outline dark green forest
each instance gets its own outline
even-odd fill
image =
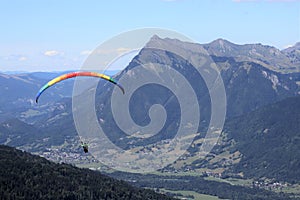
[[[241,161],[234,168],[235,173],[243,172],[246,178],[258,178],[263,177],[274,178],[277,180],[286,181],[290,183],[299,183],[300,163],[300,131],[300,97],[292,97],[271,105],[262,108],[241,117],[236,118],[227,122],[224,131],[228,133],[228,138],[233,138],[236,142],[235,148],[230,151],[239,150],[244,155]]]
[[[156,193],[151,190],[141,189],[134,187],[123,181],[113,179],[98,172],[86,169],[82,169],[66,164],[57,164],[40,157],[6,146],[0,145],[0,194],[1,200],[28,199],[28,200],[37,199],[68,199],[72,200],[81,199],[102,199],[111,200],[115,199],[122,200],[149,199],[153,200],[158,199],[173,199],[170,197]]]

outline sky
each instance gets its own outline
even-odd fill
[[[0,71],[59,71],[79,69],[91,52],[104,42],[117,35],[124,32],[142,28],[153,27],[175,31],[188,37],[198,43],[208,43],[218,38],[222,38],[238,44],[260,43],[282,49],[300,42],[300,0],[129,0],[125,1],[117,0],[80,0],[76,1],[60,0],[1,0],[0,13],[1,34],[0,41]]]

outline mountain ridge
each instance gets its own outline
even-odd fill
[[[300,72],[300,69],[296,62],[292,62],[291,56],[287,55],[286,50],[280,50],[275,47],[259,43],[253,44],[236,44],[224,39],[220,38],[213,41],[209,43],[203,44],[187,42],[183,42],[176,39],[165,38],[163,39],[157,36],[150,39],[150,40],[145,47],[148,48],[153,47],[151,48],[173,49],[179,42],[182,48],[187,48],[187,45],[191,51],[195,51],[202,52],[207,51],[206,54],[208,53],[209,55],[223,57],[230,57],[236,59],[236,61],[247,61],[254,62],[263,66],[269,69],[282,73],[289,73]],[[172,45],[172,48],[164,43],[167,42]],[[295,46],[290,48],[297,48],[297,43]]]

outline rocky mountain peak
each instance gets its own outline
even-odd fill
[[[282,52],[286,53],[290,53],[294,51],[298,51],[296,50],[300,51],[300,42],[297,42],[296,44],[287,48],[282,50]]]
[[[209,46],[217,48],[226,49],[231,49],[232,46],[237,46],[236,44],[232,43],[227,40],[220,38],[218,39],[217,39],[208,44]]]
[[[281,51],[284,54],[291,60],[291,62],[297,66],[299,66],[300,62],[300,42],[299,42],[294,45],[295,46],[289,47]],[[299,71],[300,71],[299,67],[298,70]]]
[[[149,41],[145,46],[144,48],[155,48],[167,50],[177,52],[175,51],[180,49],[183,50],[195,51],[199,51],[199,49],[201,53],[202,45],[195,43],[188,42],[184,42],[178,39],[170,38],[162,38],[156,35],[153,35]]]

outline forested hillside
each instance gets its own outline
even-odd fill
[[[61,199],[114,199],[118,200],[127,199],[173,199],[164,195],[155,193],[154,191],[136,188],[131,186],[123,181],[119,181],[101,174],[101,173],[86,169],[82,169],[66,164],[57,164],[40,157],[9,147],[1,145],[0,148],[0,195],[1,199]]]

